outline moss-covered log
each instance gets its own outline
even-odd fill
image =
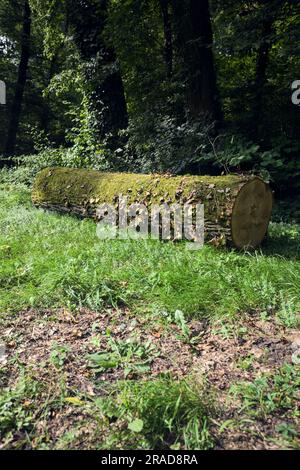
[[[49,168],[41,171],[36,178],[32,194],[33,203],[39,207],[65,213],[71,213],[83,217],[89,217],[97,219],[96,211],[99,204],[118,204],[119,196],[127,196],[129,205],[133,203],[143,203],[149,210],[153,204],[191,203],[189,204],[203,203],[205,208],[205,237],[207,241],[217,245],[229,242],[238,248],[255,247],[261,243],[266,234],[272,210],[272,194],[270,188],[259,178],[242,175],[210,176],[183,176],[101,173],[96,171],[64,168]]]

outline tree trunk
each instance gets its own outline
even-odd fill
[[[173,49],[172,28],[172,24],[170,11],[171,5],[171,0],[160,0],[160,4],[163,20],[164,29],[165,45],[164,51],[165,61],[167,73],[167,78],[171,79],[173,70]]]
[[[267,70],[269,62],[269,58],[270,52],[272,45],[270,40],[273,29],[273,25],[275,18],[268,16],[264,18],[262,26],[262,37],[261,42],[258,53],[256,67],[255,90],[255,98],[253,110],[253,136],[254,140],[259,140],[261,132],[262,120],[263,100],[265,88],[267,77]]]
[[[260,179],[247,176],[235,175],[230,175],[218,177],[204,176],[183,176],[175,177],[160,175],[122,174],[102,173],[95,171],[65,168],[44,169],[37,175],[32,194],[33,203],[39,207],[77,215],[81,217],[89,217],[97,220],[97,208],[102,204],[109,204],[118,210],[119,195],[128,196],[127,208],[134,203],[142,204],[147,208],[150,216],[153,205],[171,204],[179,204],[181,209],[186,202],[194,209],[198,203],[204,204],[205,224],[205,237],[207,241],[217,246],[231,243],[238,248],[255,247],[259,245],[265,236],[271,215],[272,207],[272,194],[268,186]]]
[[[30,57],[31,22],[31,12],[28,0],[24,0],[23,26],[21,48],[21,57],[19,65],[17,82],[16,84],[15,93],[11,109],[11,115],[8,130],[5,151],[5,155],[9,156],[15,153],[16,142],[20,119],[25,86],[26,86],[28,65]]]
[[[184,74],[186,89],[186,102],[189,115],[194,119],[206,117],[216,122],[221,122],[221,111],[217,87],[216,76],[213,53],[213,37],[209,6],[208,0],[173,0],[174,20],[177,39],[177,48],[183,62]]]
[[[259,0],[263,5],[264,10],[263,15],[261,38],[260,46],[258,52],[256,64],[255,91],[254,95],[253,118],[253,140],[260,140],[263,123],[263,108],[266,84],[267,82],[267,73],[272,45],[272,36],[274,32],[274,24],[277,17],[278,11],[284,2],[281,0],[274,0],[270,2],[270,0]]]
[[[72,12],[70,19],[75,29],[75,41],[78,47],[82,57],[87,63],[86,78],[89,91],[90,110],[95,114],[97,122],[97,132],[100,140],[108,133],[117,134],[119,130],[127,127],[128,121],[127,107],[122,79],[117,62],[117,58],[114,49],[106,45],[103,37],[103,33],[107,16],[107,12],[108,4],[107,0],[99,0],[96,2],[77,0],[72,3]],[[89,66],[91,59],[94,62],[93,67]]]
[[[100,110],[101,120],[99,123],[100,135],[101,139],[111,132],[115,136],[119,130],[124,129],[128,126],[128,121],[127,106],[122,78],[120,72],[116,66],[117,58],[113,49],[106,49],[103,61],[103,66],[112,68],[116,70],[109,74],[96,88],[94,94],[96,99],[100,100]],[[100,111],[98,107],[96,111]]]

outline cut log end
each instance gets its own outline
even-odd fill
[[[272,212],[273,200],[273,195],[268,185],[264,183],[261,179],[256,178],[244,185],[238,194],[233,209],[231,223],[231,232],[233,244],[240,249],[251,248],[255,248],[261,244],[267,232]]]

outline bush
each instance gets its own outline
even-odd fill
[[[66,149],[62,148],[55,149],[51,148],[45,148],[40,153],[32,155],[26,155],[12,158],[15,166],[11,168],[6,167],[0,170],[0,183],[18,183],[30,186],[38,172],[47,167],[61,167],[84,168],[91,168],[99,170],[105,170],[109,168],[109,166],[104,158],[103,153],[90,154],[80,154],[79,149],[75,148]]]
[[[147,122],[141,121],[136,121],[131,123],[127,131],[127,143],[124,149],[124,159],[131,168],[133,166],[140,171],[147,172],[170,172],[176,174],[180,174],[188,172],[189,168],[193,166],[194,162],[200,162],[202,157],[208,149],[209,145],[208,135],[212,126],[202,121],[190,123],[187,120],[179,124],[176,119],[167,115],[165,116],[156,117],[153,127]]]

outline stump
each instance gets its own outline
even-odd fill
[[[96,213],[97,207],[101,204],[118,204],[118,199],[120,195],[128,197],[128,204],[137,203],[143,203],[149,210],[153,204],[192,204],[203,203],[205,210],[205,237],[206,241],[215,245],[231,244],[239,249],[257,247],[265,237],[271,216],[273,201],[272,193],[268,185],[260,178],[247,175],[199,176],[150,175],[117,173],[104,173],[88,170],[65,168],[48,168],[43,170],[37,175],[32,192],[32,201],[38,207],[79,216],[97,219]]]

